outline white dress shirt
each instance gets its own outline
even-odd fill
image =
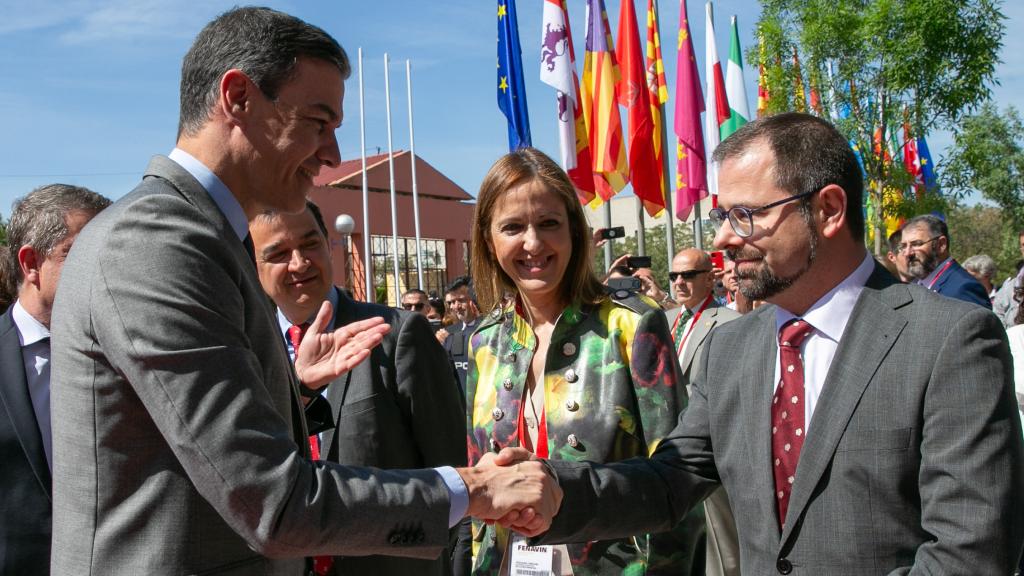
[[[48,464],[52,472],[52,440],[50,410],[50,330],[29,314],[17,300],[12,307],[12,318],[18,332],[29,395],[38,426],[40,430],[44,452]]]
[[[821,395],[830,366],[857,300],[874,269],[874,258],[865,252],[864,260],[848,277],[814,303],[802,317],[815,328],[802,343],[801,350],[804,372],[805,439],[809,432],[814,410]],[[776,334],[786,322],[798,316],[780,307],[776,307]],[[781,383],[781,370],[777,354],[773,378],[778,387]]]

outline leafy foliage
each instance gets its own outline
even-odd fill
[[[651,257],[653,275],[661,289],[668,292],[669,288],[668,276],[670,261],[667,251],[667,244],[665,235],[666,225],[645,228],[645,254]],[[691,223],[676,223],[674,227],[674,240],[676,252],[695,245],[693,227]],[[613,243],[613,260],[623,254],[639,255],[638,244],[638,237],[634,235],[622,239]],[[594,268],[601,278],[607,271],[604,265],[604,247],[595,250],[594,257]],[[705,250],[710,252],[714,236],[713,229],[705,223],[703,230],[703,245]]]

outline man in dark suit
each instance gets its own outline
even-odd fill
[[[270,212],[258,215],[250,224],[261,285],[277,306],[277,318],[290,355],[294,357],[296,336],[313,319],[324,300],[331,302],[335,313],[327,329],[332,330],[362,319],[383,317],[392,328],[366,361],[331,383],[323,392],[331,405],[333,429],[311,438],[312,446],[325,459],[343,464],[391,469],[442,466],[466,466],[465,413],[448,359],[422,315],[375,304],[355,302],[330,283],[333,275],[326,228],[317,206],[308,201],[306,210],[296,215]],[[439,575],[451,574],[450,549],[434,560],[423,560],[388,556],[335,557],[333,574],[403,575],[408,574]]]
[[[110,204],[109,200],[84,188],[54,183],[37,189],[15,203],[7,229],[8,243],[0,257],[8,263],[17,297],[0,319],[0,463],[0,574],[49,574],[51,528],[51,466],[52,462],[50,412],[50,318],[56,287],[65,258],[79,232],[96,214]]]
[[[708,214],[718,229],[714,243],[736,262],[740,288],[747,296],[771,303],[713,330],[705,343],[701,370],[693,384],[690,405],[650,459],[602,465],[552,460],[566,499],[543,541],[582,541],[668,529],[713,489],[724,485],[737,520],[742,573],[847,576],[870,574],[1013,574],[1024,540],[1024,443],[1014,401],[1011,361],[1005,333],[994,315],[983,308],[940,296],[919,286],[900,284],[865,250],[861,172],[845,137],[824,120],[807,114],[782,113],[750,122],[719,145],[713,156],[719,164],[719,205]],[[526,456],[508,448],[497,461],[507,463]]]
[[[341,122],[344,81],[350,70],[346,53],[328,33],[291,16],[265,8],[231,9],[208,24],[197,37],[182,64],[179,135],[173,152],[153,158],[140,185],[97,217],[79,236],[66,262],[53,313],[52,411],[54,444],[52,569],[56,574],[298,574],[308,567],[307,556],[387,554],[434,559],[448,547],[450,530],[467,513],[497,517],[532,503],[538,507],[514,518],[527,534],[544,527],[559,498],[544,499],[540,489],[549,480],[541,465],[498,471],[497,467],[394,471],[356,468],[312,459],[300,395],[311,395],[364,360],[390,329],[383,319],[362,320],[328,332],[332,306],[324,303],[303,339],[292,369],[270,302],[258,281],[247,223],[265,211],[301,212],[319,168],[340,162],[335,130]]]
[[[444,348],[452,359],[459,379],[460,390],[464,392],[466,388],[466,376],[469,363],[468,340],[479,324],[480,316],[471,284],[471,279],[467,276],[462,276],[455,279],[447,288],[444,295],[446,308],[455,316],[456,322],[446,329],[447,333],[444,342]]]
[[[950,241],[947,224],[941,219],[929,214],[916,216],[905,223],[901,230],[901,240],[898,248],[901,255],[905,253],[908,273],[922,285],[944,296],[974,303],[991,309],[992,305],[985,288],[949,254]]]

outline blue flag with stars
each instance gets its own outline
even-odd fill
[[[509,145],[510,152],[525,146],[531,146],[531,140],[522,65],[515,4],[515,0],[498,0],[498,54],[497,93],[498,107],[507,118]]]
[[[936,176],[931,156],[925,139],[922,137],[917,139],[918,155],[921,167],[921,172],[926,191],[938,192]]]

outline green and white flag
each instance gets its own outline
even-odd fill
[[[739,41],[737,18],[733,16],[731,20],[731,37],[729,57],[727,65],[725,87],[731,116],[720,126],[720,136],[722,141],[749,121],[750,116],[743,76],[742,52]]]

